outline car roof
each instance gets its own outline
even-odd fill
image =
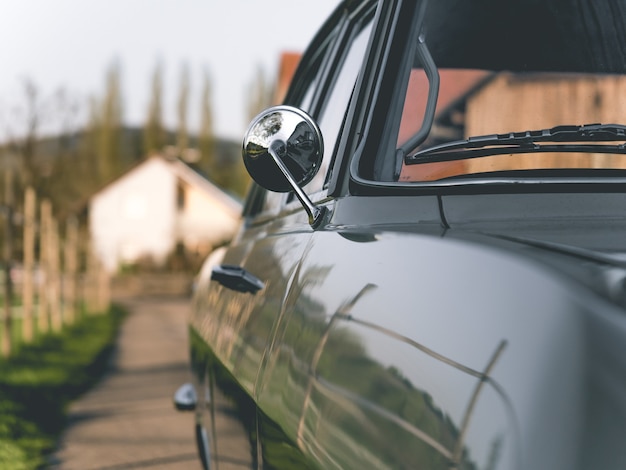
[[[472,68],[489,70],[577,72],[600,73],[626,73],[626,0],[430,0],[423,21],[423,26],[427,44],[435,62],[439,67],[454,68]]]

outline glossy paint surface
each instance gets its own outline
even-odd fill
[[[597,180],[548,179],[452,181],[417,188],[383,179],[394,171],[394,161],[373,161],[378,144],[362,147],[358,143],[389,140],[391,92],[376,83],[392,83],[401,69],[393,52],[406,43],[419,12],[414,2],[379,2],[373,27],[363,25],[372,18],[373,2],[346,2],[325,28],[334,42],[318,39],[302,70],[311,72],[312,63],[320,73],[302,73],[292,89],[309,91],[289,104],[311,101],[313,110],[323,110],[334,84],[342,83],[355,98],[349,110],[339,109],[346,122],[337,140],[335,159],[328,174],[318,173],[321,190],[308,194],[326,216],[314,226],[297,198],[252,191],[239,235],[229,247],[217,251],[206,263],[198,279],[191,322],[191,357],[199,402],[195,421],[206,441],[210,468],[422,469],[437,470],[617,470],[626,468],[626,233],[624,183],[616,176],[606,187]],[[214,267],[232,266],[260,282],[251,291],[211,279]],[[362,69],[351,68],[348,82],[339,81],[342,56],[354,68],[361,62],[365,52]],[[359,36],[357,54],[349,55]]]
[[[525,256],[528,244],[493,245],[489,235],[451,229],[435,230],[428,198],[424,200],[416,223],[390,227],[385,215],[366,230],[356,230],[354,225],[338,223],[315,233],[307,231],[305,214],[293,214],[274,226],[279,236],[258,232],[256,244],[245,242],[227,252],[229,263],[237,253],[243,266],[266,281],[267,288],[256,295],[232,293],[201,278],[192,328],[212,353],[216,376],[228,374],[231,400],[243,394],[252,435],[250,453],[270,467],[287,468],[295,462],[317,468],[458,468],[565,469],[590,468],[581,462],[626,462],[624,453],[605,436],[607,404],[620,405],[619,388],[608,388],[595,380],[599,373],[606,381],[607,369],[625,370],[619,349],[626,326],[622,308],[584,289],[574,277],[555,273],[553,266]],[[335,205],[333,222],[346,221],[371,205],[366,201],[344,200]],[[566,222],[545,227],[553,237],[569,238]],[[623,413],[610,416],[611,427],[623,431]],[[600,273],[609,268],[599,262],[587,269]],[[610,326],[613,346],[600,339]],[[619,222],[613,228],[626,236]],[[401,209],[407,199],[394,200]],[[579,261],[566,255],[573,266]]]
[[[298,263],[311,235],[308,226],[302,225],[305,231],[300,232],[289,226],[289,220],[283,220],[245,233],[242,238],[225,252],[220,253],[213,259],[208,260],[199,277],[191,322],[193,329],[192,335],[197,341],[192,353],[192,360],[198,376],[198,386],[209,390],[209,397],[220,397],[222,405],[218,405],[215,399],[207,399],[199,420],[211,435],[213,448],[213,460],[237,460],[242,450],[224,450],[214,428],[218,419],[215,414],[219,412],[226,421],[238,414],[245,416],[239,427],[241,436],[236,440],[248,443],[251,449],[243,454],[250,456],[250,462],[257,461],[255,437],[256,431],[255,408],[254,400],[259,373],[265,360],[266,352],[280,316],[281,306]],[[258,294],[236,292],[210,280],[211,269],[218,264],[224,264],[241,266],[264,282],[265,286]],[[286,253],[278,263],[279,253]]]

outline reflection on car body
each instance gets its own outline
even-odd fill
[[[284,104],[267,110],[254,120],[243,144],[244,161],[253,179],[238,235],[229,247],[213,252],[199,274],[190,323],[190,347],[194,384],[183,387],[175,398],[180,409],[193,408],[200,456],[206,468],[363,468],[609,470],[626,468],[626,233],[626,109],[620,100],[626,90],[626,3],[620,0],[404,1],[345,0],[323,26],[303,56]]]

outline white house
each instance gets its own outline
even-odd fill
[[[147,256],[157,263],[163,263],[179,242],[192,252],[208,253],[212,247],[232,238],[239,224],[242,205],[180,160],[171,160],[154,155],[135,167],[94,195],[89,201],[89,228],[95,251],[109,271],[115,272],[122,263],[131,263]]]

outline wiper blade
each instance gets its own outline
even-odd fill
[[[571,151],[580,151],[620,153],[626,150],[626,142],[619,145],[600,145],[596,144],[580,145],[571,145],[571,143],[586,143],[616,141],[626,141],[626,126],[618,124],[587,124],[582,126],[568,125],[558,126],[547,129],[478,136],[470,137],[466,139],[449,142],[426,148],[406,157],[405,164],[413,164],[434,161],[445,161],[460,158],[467,158],[508,153]],[[546,145],[540,143],[552,143],[555,145]]]

